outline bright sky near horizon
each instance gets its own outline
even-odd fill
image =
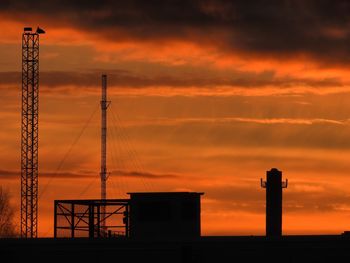
[[[108,111],[108,168],[111,172],[108,182],[108,198],[126,198],[126,192],[141,191],[196,191],[205,193],[202,200],[202,235],[257,235],[265,232],[265,190],[260,188],[260,177],[264,178],[267,170],[277,167],[289,181],[289,188],[284,190],[283,227],[285,234],[339,233],[350,228],[350,44],[350,3],[346,1],[229,1],[107,1],[44,1],[6,0],[0,2],[0,26],[2,30],[0,41],[0,185],[10,188],[15,206],[19,209],[20,180],[21,38],[24,26],[41,27],[47,32],[40,37],[39,192],[45,190],[39,197],[39,236],[52,236],[53,216],[53,199],[99,198],[100,118],[99,108],[101,73],[107,74],[109,99],[113,102]],[[91,116],[91,121],[60,167],[59,165]]]

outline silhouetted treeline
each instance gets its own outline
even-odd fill
[[[1,186],[0,187],[0,238],[11,237],[17,237],[18,235],[14,221],[14,209],[10,202],[10,196],[9,191],[8,191]]]

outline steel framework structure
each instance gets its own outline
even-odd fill
[[[21,237],[28,238],[33,238],[37,237],[38,205],[38,113],[39,91],[39,34],[44,33],[42,29],[38,28],[36,32],[32,32],[32,28],[25,28],[22,37],[22,95],[21,150]]]
[[[129,199],[110,199],[102,200],[96,199],[98,200],[55,200],[54,205],[54,238],[67,237],[73,238],[78,237],[88,237],[92,238],[109,237],[129,237]]]

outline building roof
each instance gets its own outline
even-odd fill
[[[185,196],[186,195],[202,195],[205,193],[201,192],[131,192],[126,194],[133,195],[148,195],[152,196],[157,195],[162,195],[166,196],[177,195],[175,196],[181,195]]]

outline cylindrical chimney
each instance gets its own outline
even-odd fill
[[[264,181],[261,180],[262,187],[266,188],[266,236],[270,237],[271,236],[282,236],[282,188],[286,188],[288,181],[282,183],[282,172],[275,168],[270,169],[272,170],[266,172],[267,179]]]

